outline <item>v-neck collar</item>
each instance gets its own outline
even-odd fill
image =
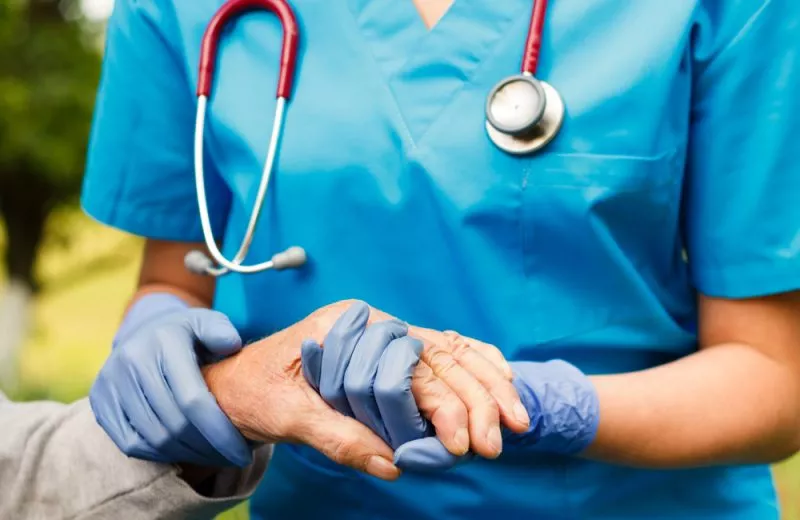
[[[412,140],[418,143],[429,126],[480,66],[483,60],[491,57],[495,44],[500,42],[510,26],[532,7],[532,0],[456,0],[432,28],[428,29],[412,0],[348,0],[353,14],[364,38],[370,46],[374,57],[394,97]]]

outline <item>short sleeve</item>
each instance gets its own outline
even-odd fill
[[[695,37],[693,71],[694,79],[689,158],[684,204],[684,222],[688,254],[693,280],[699,291],[710,296],[726,298],[749,298],[800,289],[800,3],[796,0],[710,0],[705,3],[713,7],[698,25]]]
[[[128,232],[149,238],[189,242],[202,240],[194,182],[193,147],[196,101],[188,76],[188,71],[172,1],[146,0],[117,0],[114,11],[109,21],[103,69],[97,98],[82,195],[82,206],[89,215],[101,222]],[[220,237],[230,204],[230,193],[211,164],[206,160],[205,173],[209,208],[214,230]]]

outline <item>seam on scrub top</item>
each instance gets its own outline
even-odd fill
[[[554,157],[579,158],[596,159],[621,160],[634,161],[642,161],[655,162],[668,159],[678,154],[679,147],[674,147],[649,155],[623,154],[586,153],[577,152],[555,153],[551,154]]]
[[[740,29],[723,48],[718,51],[712,58],[713,59],[718,57],[728,51],[742,39],[742,38],[766,9],[772,2],[772,0],[765,0],[763,4],[749,17]]]
[[[391,100],[391,106],[395,114],[399,119],[402,125],[402,130],[410,143],[412,149],[418,149],[417,144],[412,135],[409,127],[400,107],[395,93],[391,86],[390,77],[389,79],[378,61],[371,44],[364,36],[362,28],[358,25],[355,14],[348,3],[344,8],[351,14],[347,17],[355,30],[355,32],[366,48],[367,52],[373,63],[373,67],[380,78],[384,88],[388,93]],[[402,2],[408,0],[398,0]]]
[[[418,142],[422,142],[435,125],[441,118],[443,113],[453,106],[458,100],[468,85],[471,85],[477,74],[485,68],[487,62],[496,56],[499,52],[499,48],[510,31],[503,33],[477,62],[473,68],[467,75],[459,87],[449,98],[449,102],[445,104],[437,113],[433,115],[429,124],[421,133]],[[527,26],[531,21],[522,17],[516,21],[520,26],[524,22]],[[516,28],[513,24],[513,19],[509,24],[511,27]]]

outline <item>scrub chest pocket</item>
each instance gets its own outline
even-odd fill
[[[548,154],[522,167],[522,234],[525,277],[529,292],[530,323],[536,330],[536,341],[545,342],[644,317],[642,308],[613,306],[616,300],[608,296],[623,291],[637,292],[636,284],[647,286],[657,295],[676,265],[680,270],[680,202],[683,171],[681,157],[673,150],[649,157],[582,154]]]

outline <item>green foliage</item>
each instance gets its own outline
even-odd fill
[[[74,197],[79,190],[100,67],[99,30],[76,15],[77,0],[69,2],[54,0],[0,0],[0,177],[15,175],[35,176],[52,188],[51,192],[61,201]]]

